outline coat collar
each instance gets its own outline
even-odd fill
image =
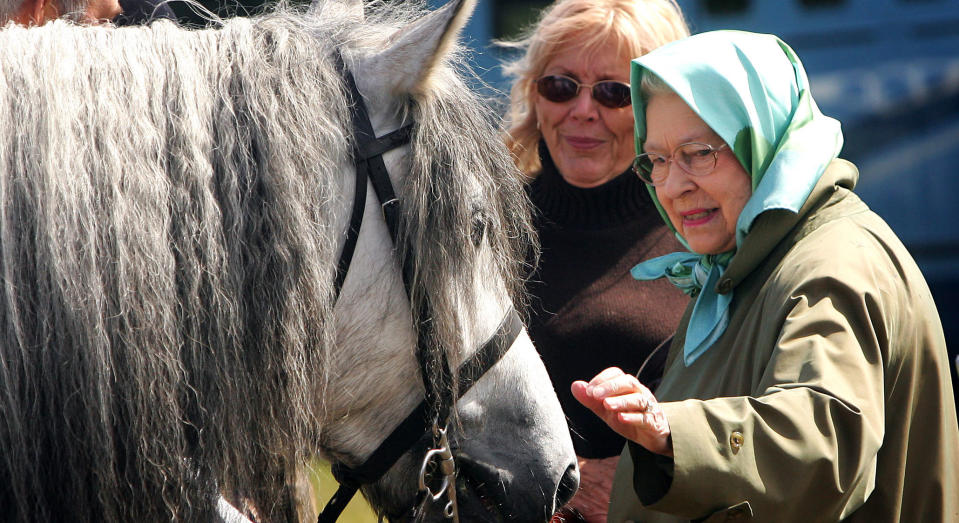
[[[730,292],[756,269],[791,230],[814,210],[826,204],[834,193],[841,189],[853,190],[858,180],[859,173],[855,165],[845,160],[835,159],[829,164],[807,200],[798,213],[781,210],[772,210],[764,212],[757,217],[749,234],[745,237],[741,246],[731,260],[725,272],[716,285],[716,293],[725,294]]]

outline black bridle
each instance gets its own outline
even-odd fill
[[[437,362],[432,360],[428,346],[432,333],[429,299],[427,295],[418,318],[417,357],[426,397],[393,431],[363,463],[355,467],[335,463],[331,469],[340,486],[317,519],[318,523],[335,522],[360,487],[377,481],[408,451],[414,448],[428,433],[432,432],[432,448],[424,448],[425,457],[420,474],[420,503],[438,500],[445,493],[451,498],[445,512],[449,518],[455,516],[455,471],[453,458],[446,436],[446,427],[453,405],[452,374],[445,352],[440,351]],[[375,135],[367,108],[357,88],[353,76],[338,53],[335,58],[337,68],[352,98],[353,155],[355,166],[355,191],[348,233],[337,267],[335,282],[335,297],[339,298],[357,243],[366,203],[368,182],[372,185],[379,201],[394,246],[398,245],[400,201],[395,194],[382,154],[410,143],[412,124],[408,124],[381,137]],[[494,335],[457,370],[458,396],[462,395],[506,353],[521,331],[522,324],[515,309],[511,308]],[[424,482],[424,472],[432,459],[440,460],[437,464],[445,476],[443,488],[436,495]],[[408,247],[402,263],[402,274],[407,296],[412,300],[413,251]],[[440,369],[438,383],[431,379],[429,369],[434,365]]]

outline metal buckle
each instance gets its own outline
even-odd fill
[[[431,503],[439,502],[445,494],[449,498],[444,508],[443,513],[446,519],[450,519],[455,523],[459,522],[456,496],[455,475],[456,477],[455,462],[449,444],[447,436],[447,428],[439,428],[435,421],[432,429],[436,437],[436,447],[426,452],[418,474],[419,491],[425,495],[417,510],[419,517],[424,517],[427,505]],[[442,476],[440,488],[435,491],[430,487],[428,479],[429,474],[428,470],[433,460],[437,460],[438,469]]]

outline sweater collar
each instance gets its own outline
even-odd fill
[[[644,183],[628,169],[616,177],[601,185],[589,188],[582,188],[569,184],[559,172],[549,154],[545,144],[541,142],[539,146],[542,169],[528,186],[530,197],[543,218],[557,225],[573,229],[599,229],[618,226],[633,222],[640,217],[655,211]]]

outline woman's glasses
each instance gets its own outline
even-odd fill
[[[591,88],[592,97],[600,104],[609,108],[621,108],[631,105],[629,84],[622,82],[610,80],[605,80],[592,84],[581,83],[574,79],[563,75],[547,75],[538,79],[536,83],[538,93],[551,102],[560,103],[575,99],[582,87]]]
[[[670,156],[665,156],[655,153],[645,153],[637,156],[633,162],[633,169],[640,179],[649,185],[658,186],[665,182],[669,174],[669,161],[675,162],[685,173],[694,176],[704,176],[713,172],[717,163],[719,152],[728,147],[727,143],[717,147],[708,144],[692,142],[679,145]]]

